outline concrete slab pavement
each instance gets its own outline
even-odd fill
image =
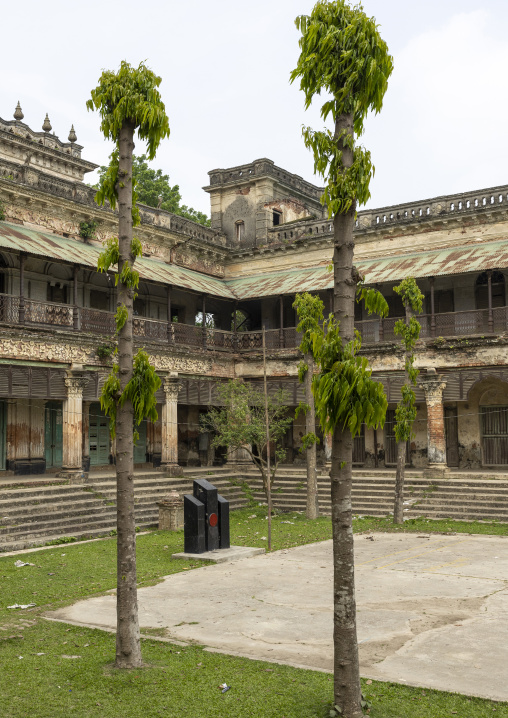
[[[508,701],[508,685],[504,679],[508,655],[508,541],[505,537],[376,534],[355,536],[358,625],[361,671],[365,676]],[[332,547],[329,541],[230,562],[171,575],[158,585],[138,590],[140,625],[146,628],[165,628],[167,638],[198,643],[223,652],[328,671],[332,670]],[[56,619],[104,628],[115,628],[115,597],[110,595],[83,601],[49,615]]]

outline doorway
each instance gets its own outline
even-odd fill
[[[482,442],[482,462],[484,466],[506,466],[508,463],[508,406],[494,406],[490,407],[480,407]]]
[[[52,401],[48,401],[45,407],[45,453],[46,469],[61,467],[63,455],[63,419],[62,402]]]
[[[89,422],[89,444],[90,466],[101,466],[109,464],[110,449],[109,420],[102,410],[100,403],[96,402],[90,405]]]
[[[134,464],[146,463],[147,428],[147,423],[145,419],[140,425],[136,428],[139,435],[139,438],[134,445]]]
[[[446,446],[446,462],[449,467],[459,467],[458,433],[458,426],[457,407],[445,407],[444,410],[445,432]]]
[[[388,409],[386,413],[386,417],[384,429],[385,429],[385,465],[397,465],[397,444],[395,434],[395,425],[396,421],[395,416],[395,409]],[[410,465],[410,441],[408,441],[406,445],[406,465]]]

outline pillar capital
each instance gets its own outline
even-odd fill
[[[437,401],[441,402],[443,392],[446,387],[446,382],[441,374],[439,376],[435,370],[432,372],[428,372],[420,377],[419,387],[424,391],[427,402]]]
[[[164,379],[163,383],[163,387],[165,394],[167,402],[176,402],[178,398],[179,388],[180,388],[179,381],[179,377],[177,372],[170,372]]]
[[[80,376],[76,376],[68,375],[64,380],[65,385],[67,389],[67,394],[69,397],[82,398],[84,388],[85,388],[88,383],[88,377]]]

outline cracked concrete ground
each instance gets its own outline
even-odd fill
[[[361,671],[364,676],[508,701],[508,686],[505,675],[508,653],[508,542],[506,537],[375,534],[373,538],[363,535],[355,536],[357,599]],[[198,643],[217,651],[328,671],[332,669],[332,544],[327,541],[224,564],[214,565],[172,575],[156,586],[138,590],[140,627],[163,629],[167,638]],[[111,595],[83,601],[50,614],[53,618],[97,627],[115,628],[115,597]]]

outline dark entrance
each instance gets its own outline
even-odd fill
[[[482,436],[482,464],[488,466],[504,466],[508,464],[508,406],[495,406],[493,407],[480,407]]]
[[[366,425],[362,424],[361,431],[359,435],[354,437],[353,444],[353,451],[352,460],[353,464],[365,464],[365,426]]]
[[[63,429],[62,402],[48,401],[45,407],[45,452],[46,468],[54,468],[62,466],[63,445]]]
[[[139,435],[139,438],[134,445],[134,463],[137,464],[146,462],[147,427],[147,422],[142,420],[142,423],[137,427],[137,431]]]
[[[102,466],[109,464],[109,448],[110,444],[109,429],[109,420],[103,412],[99,403],[98,402],[90,404],[89,423],[89,444],[90,466]]]
[[[6,466],[6,435],[7,413],[7,409],[6,402],[0,400],[0,470],[5,470]]]
[[[385,465],[397,465],[397,444],[395,436],[395,409],[388,409],[386,413],[386,417],[384,429],[385,433]],[[406,447],[406,465],[410,465],[410,443],[408,440]]]
[[[459,467],[458,435],[458,420],[456,407],[445,407],[444,410],[446,449],[446,459],[448,467]]]

